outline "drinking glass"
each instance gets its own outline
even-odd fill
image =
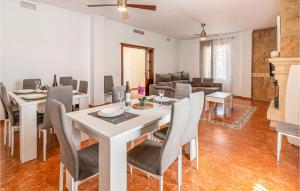
[[[40,81],[35,81],[35,90],[40,90],[40,85],[41,87]]]
[[[118,99],[121,104],[121,108],[124,108],[124,103],[123,105],[124,97],[124,92],[119,92],[118,97]]]
[[[160,105],[162,105],[163,98],[165,93],[165,90],[158,90],[158,92],[160,99]]]

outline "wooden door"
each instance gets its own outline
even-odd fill
[[[140,49],[144,49],[145,51],[145,65],[146,63],[145,70],[145,91],[146,95],[149,95],[149,85],[154,83],[154,48],[145,47],[136,45],[121,43],[121,82],[123,86],[124,84],[124,55],[123,51],[124,47],[135,48]]]

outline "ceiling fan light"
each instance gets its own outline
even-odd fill
[[[126,12],[127,11],[127,7],[119,6],[117,7],[120,12]]]
[[[121,12],[126,12],[127,10],[127,0],[118,0],[117,5],[117,9]]]
[[[200,37],[200,41],[206,41],[206,37]]]

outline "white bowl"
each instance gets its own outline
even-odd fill
[[[121,115],[125,112],[125,110],[119,107],[107,107],[109,108],[104,108],[99,111],[98,114],[99,116],[104,117],[115,117]]]

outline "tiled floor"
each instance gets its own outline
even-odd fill
[[[276,161],[276,133],[268,129],[268,122],[266,119],[266,111],[269,103],[235,99],[233,103],[256,106],[257,109],[253,116],[243,128],[239,129],[232,129],[221,127],[204,122],[201,122],[199,128],[199,146],[200,168],[197,172],[195,169],[195,161],[191,162],[184,158],[183,163],[183,185],[182,190],[191,191],[213,191],[218,190],[239,191],[279,191],[283,190],[292,191],[298,191],[300,187],[299,178],[299,149],[287,143],[286,137],[283,141],[281,160],[278,164]],[[56,140],[53,138],[48,148],[48,158],[46,162],[42,162],[41,157],[41,148],[39,145],[39,159],[25,164],[20,164],[18,157],[18,140],[16,135],[16,153],[14,157],[10,157],[8,148],[3,145],[3,128],[1,128],[0,158],[0,191],[7,190],[11,191],[26,190],[32,191],[39,190],[58,190],[59,166],[59,149]],[[133,174],[128,176],[128,191],[154,190],[158,190],[158,181],[152,178],[148,179],[144,174],[134,170]],[[164,186],[165,190],[177,190],[177,162],[174,163],[164,176],[165,177]],[[98,179],[94,178],[79,186],[79,190],[97,190],[98,186]]]

